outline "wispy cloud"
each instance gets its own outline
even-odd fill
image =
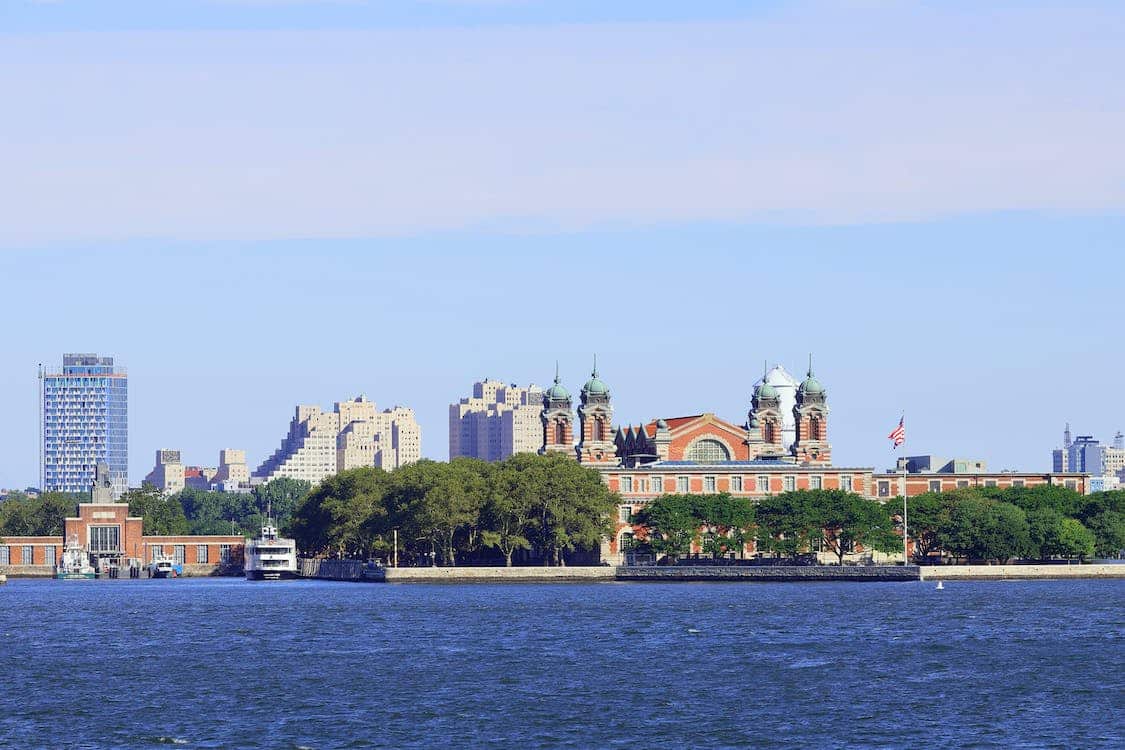
[[[1125,96],[1117,78],[1125,63],[1123,14],[1013,10],[988,16],[931,10],[852,8],[843,13],[819,8],[741,23],[538,27],[411,31],[114,33],[8,36],[0,47],[0,93],[7,107],[0,129],[0,241],[9,244],[73,239],[161,236],[210,238],[385,235],[471,227],[564,227],[687,221],[873,222],[1017,209],[1069,212],[1125,212]]]

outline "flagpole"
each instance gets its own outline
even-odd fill
[[[907,463],[904,459],[902,466],[902,482],[903,504],[903,530],[904,552],[904,567],[909,565],[908,539],[907,504]],[[904,414],[900,420],[900,424],[904,424]]]

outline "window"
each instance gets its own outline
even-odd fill
[[[786,475],[783,479],[783,487],[784,491],[794,491],[796,488],[796,477],[792,475]]]
[[[10,565],[10,548],[5,545],[0,545],[0,565],[5,566]]]
[[[174,563],[180,565],[184,564],[185,560],[185,545],[174,545],[173,558]]]
[[[969,484],[968,480],[957,480],[957,487],[960,488],[968,488]]]
[[[654,475],[650,477],[651,491],[656,494],[663,494],[663,479],[658,475]]]
[[[810,477],[810,489],[818,490],[823,488],[823,480],[821,476],[814,475]]]
[[[624,552],[631,551],[634,547],[634,535],[630,533],[622,533],[619,544],[619,551]]]
[[[737,476],[732,476],[730,480],[731,484],[731,492],[743,492],[743,477],[739,475],[735,475]]]
[[[928,484],[929,492],[934,493],[940,493],[942,488],[941,487],[941,480],[929,480]]]
[[[24,565],[34,565],[34,551],[32,545],[24,545],[21,549],[21,560]]]
[[[196,551],[197,563],[204,564],[208,563],[208,546],[205,544],[200,544],[196,546]]]
[[[890,485],[889,481],[882,480],[878,482],[877,489],[877,493],[878,497],[890,497]]]
[[[1077,490],[1077,484],[1075,480],[1065,480],[1065,488],[1069,490]]]
[[[843,491],[852,492],[854,487],[853,482],[853,477],[850,475],[841,475],[839,479],[840,487]]]
[[[689,493],[689,478],[686,476],[679,476],[676,481],[677,485],[677,492],[683,494]]]
[[[150,548],[150,556],[152,560],[163,555],[163,545],[153,544]]]
[[[756,479],[756,490],[760,493],[769,493],[769,477],[764,475],[759,475]]]
[[[220,544],[220,562],[224,564],[229,563],[231,558],[231,545],[227,544]]]
[[[703,491],[706,493],[716,493],[716,476],[705,476],[703,482]]]
[[[685,453],[685,460],[703,463],[716,463],[730,460],[730,453],[722,443],[715,439],[703,438],[692,444]]]
[[[632,507],[623,505],[619,507],[619,520],[623,523],[632,523]]]
[[[120,526],[116,525],[110,526],[90,526],[88,529],[90,542],[89,547],[91,552],[116,552],[120,551]]]
[[[46,545],[44,548],[44,565],[54,565],[58,562],[57,553],[57,549],[55,545]]]
[[[1021,479],[1013,479],[1012,482],[1012,487],[1025,487],[1025,482]]]
[[[633,493],[633,478],[630,476],[621,476],[620,481],[621,493]]]
[[[998,485],[997,484],[996,480],[985,480],[984,484],[985,484],[986,487],[995,487]]]

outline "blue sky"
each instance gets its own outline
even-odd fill
[[[221,447],[244,447],[256,464],[278,444],[296,403],[330,403],[356,394],[417,409],[427,456],[446,457],[446,407],[481,377],[547,383],[559,358],[566,383],[576,392],[596,351],[623,423],[709,410],[740,421],[763,358],[799,372],[811,350],[831,403],[830,435],[838,463],[884,467],[893,460],[883,436],[905,410],[910,452],[982,457],[994,468],[1045,469],[1064,422],[1106,439],[1122,427],[1119,281],[1125,268],[1125,96],[1119,83],[1125,15],[1115,4],[805,3],[278,2],[63,2],[8,2],[0,13],[0,90],[9,106],[0,126],[0,272],[7,322],[0,330],[0,406],[11,428],[0,432],[0,486],[27,486],[36,478],[35,366],[73,350],[113,354],[131,370],[131,481],[141,480],[157,447],[181,447],[188,462],[213,464]]]

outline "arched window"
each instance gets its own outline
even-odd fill
[[[595,418],[593,428],[593,438],[595,442],[605,441],[605,426],[603,420],[600,418]]]
[[[555,428],[555,444],[560,445],[565,444],[565,424],[561,421],[557,421]]]
[[[821,432],[821,421],[818,415],[812,415],[810,418],[810,427],[809,431],[810,433],[809,437],[813,440],[818,440],[822,439]]]
[[[773,422],[766,422],[763,426],[763,438],[765,443],[773,443],[775,439],[775,431]]]
[[[730,460],[730,454],[727,448],[720,441],[713,439],[705,438],[697,441],[690,446],[686,452],[685,460],[703,463],[712,463]]]

